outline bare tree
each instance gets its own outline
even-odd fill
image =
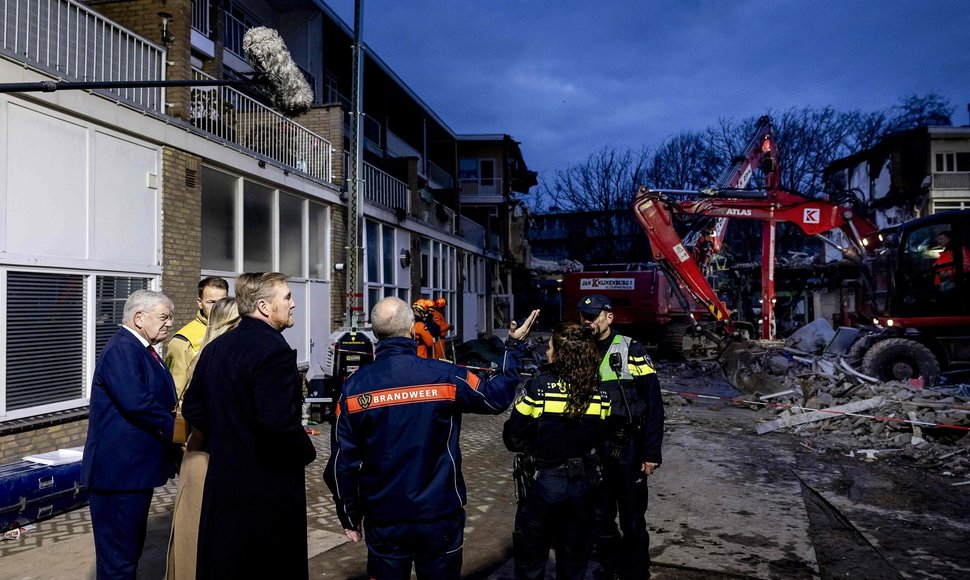
[[[655,151],[645,176],[647,185],[662,189],[698,190],[711,185],[715,181],[720,164],[704,134],[691,132],[684,132],[664,141]]]
[[[621,150],[607,146],[591,154],[584,163],[570,166],[555,173],[549,181],[543,179],[539,188],[545,202],[550,206],[574,210],[605,211],[628,207],[633,200],[637,187],[642,181],[647,165],[648,151],[645,147],[635,152],[629,149]]]
[[[898,104],[890,109],[893,114],[893,130],[901,130],[924,126],[951,126],[951,116],[954,111],[949,99],[935,92],[931,92],[924,96],[913,95],[901,98]]]

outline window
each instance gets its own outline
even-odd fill
[[[947,153],[937,153],[935,156],[935,172],[970,172],[970,152],[951,152]]]
[[[435,299],[441,297],[446,298],[447,304],[444,314],[447,321],[455,323],[457,311],[457,281],[456,272],[451,266],[457,259],[457,249],[439,241],[422,238],[421,242],[422,260],[422,280],[421,297]],[[428,271],[426,276],[424,270]]]
[[[272,260],[273,249],[272,212],[274,199],[273,190],[249,181],[244,181],[243,223],[243,270],[251,272],[256,271],[269,271],[274,270]]]
[[[279,198],[279,207],[280,271],[290,276],[304,277],[303,256],[304,245],[303,236],[303,220],[304,200],[292,195],[280,193]]]
[[[280,271],[292,277],[327,280],[329,275],[329,208],[325,205],[294,194],[271,188],[261,184],[206,167],[203,171],[202,212],[202,270],[213,274],[243,271]]]
[[[321,204],[310,201],[309,206],[309,277],[323,280],[327,279],[328,267],[329,229],[328,208]]]
[[[101,276],[72,272],[4,271],[0,275],[6,277],[6,315],[5,319],[6,365],[4,397],[0,404],[2,414],[12,418],[82,406],[93,371],[92,364],[122,323],[124,303],[132,291],[149,288],[150,278]],[[90,290],[94,292],[93,312],[86,306]]]
[[[236,202],[236,194],[239,178],[205,167],[203,171],[202,186],[202,261],[203,267],[214,270],[227,271],[235,271],[235,255],[236,229],[235,224]]]
[[[371,220],[365,220],[365,238],[367,303],[366,310],[372,308],[375,303],[384,297],[397,296],[407,301],[409,280],[406,276],[398,274],[398,253],[396,240],[397,230],[389,225]]]

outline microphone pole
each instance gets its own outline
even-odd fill
[[[86,90],[109,89],[158,88],[208,86],[224,86],[239,87],[252,86],[253,82],[246,80],[214,80],[164,80],[142,81],[42,81],[26,83],[0,83],[0,93],[27,92],[55,92],[59,90]]]
[[[251,79],[225,80],[210,79],[188,80],[96,81],[43,81],[27,83],[0,83],[0,93],[25,92],[54,92],[60,90],[85,90],[184,87],[254,87],[264,94],[282,114],[289,117],[298,115],[310,109],[313,101],[313,92],[292,58],[282,39],[276,31],[263,27],[256,27],[247,31],[243,38],[243,46],[247,61],[253,69]]]

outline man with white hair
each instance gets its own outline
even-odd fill
[[[91,491],[89,503],[95,542],[97,576],[98,580],[134,578],[144,544],[149,510],[154,488],[165,484],[174,474],[178,448],[172,442],[176,396],[174,381],[153,346],[165,340],[172,325],[173,303],[162,292],[139,290],[130,295],[124,306],[123,325],[105,346],[96,365],[91,389],[88,431],[83,454],[82,481]]]
[[[512,322],[503,360],[492,379],[482,379],[466,369],[447,362],[419,357],[413,333],[414,313],[407,303],[391,296],[376,303],[371,315],[372,329],[378,340],[375,361],[355,372],[345,381],[336,413],[332,454],[323,476],[334,495],[338,516],[348,538],[357,543],[362,537],[361,522],[367,527],[368,574],[375,579],[410,578],[412,563],[419,579],[456,579],[460,577],[466,493],[460,468],[461,456],[458,444],[462,412],[498,414],[509,408],[519,381],[519,364],[525,350],[523,342],[540,311],[534,310],[520,328]]]

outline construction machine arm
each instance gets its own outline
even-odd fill
[[[732,335],[735,331],[734,325],[730,318],[731,312],[723,303],[708,283],[697,262],[685,248],[681,239],[673,226],[673,220],[668,201],[641,188],[640,192],[634,205],[634,214],[648,236],[654,259],[665,268],[668,273],[673,273],[672,279],[680,290],[689,292],[693,297],[705,306],[718,322],[723,323],[725,332]]]

